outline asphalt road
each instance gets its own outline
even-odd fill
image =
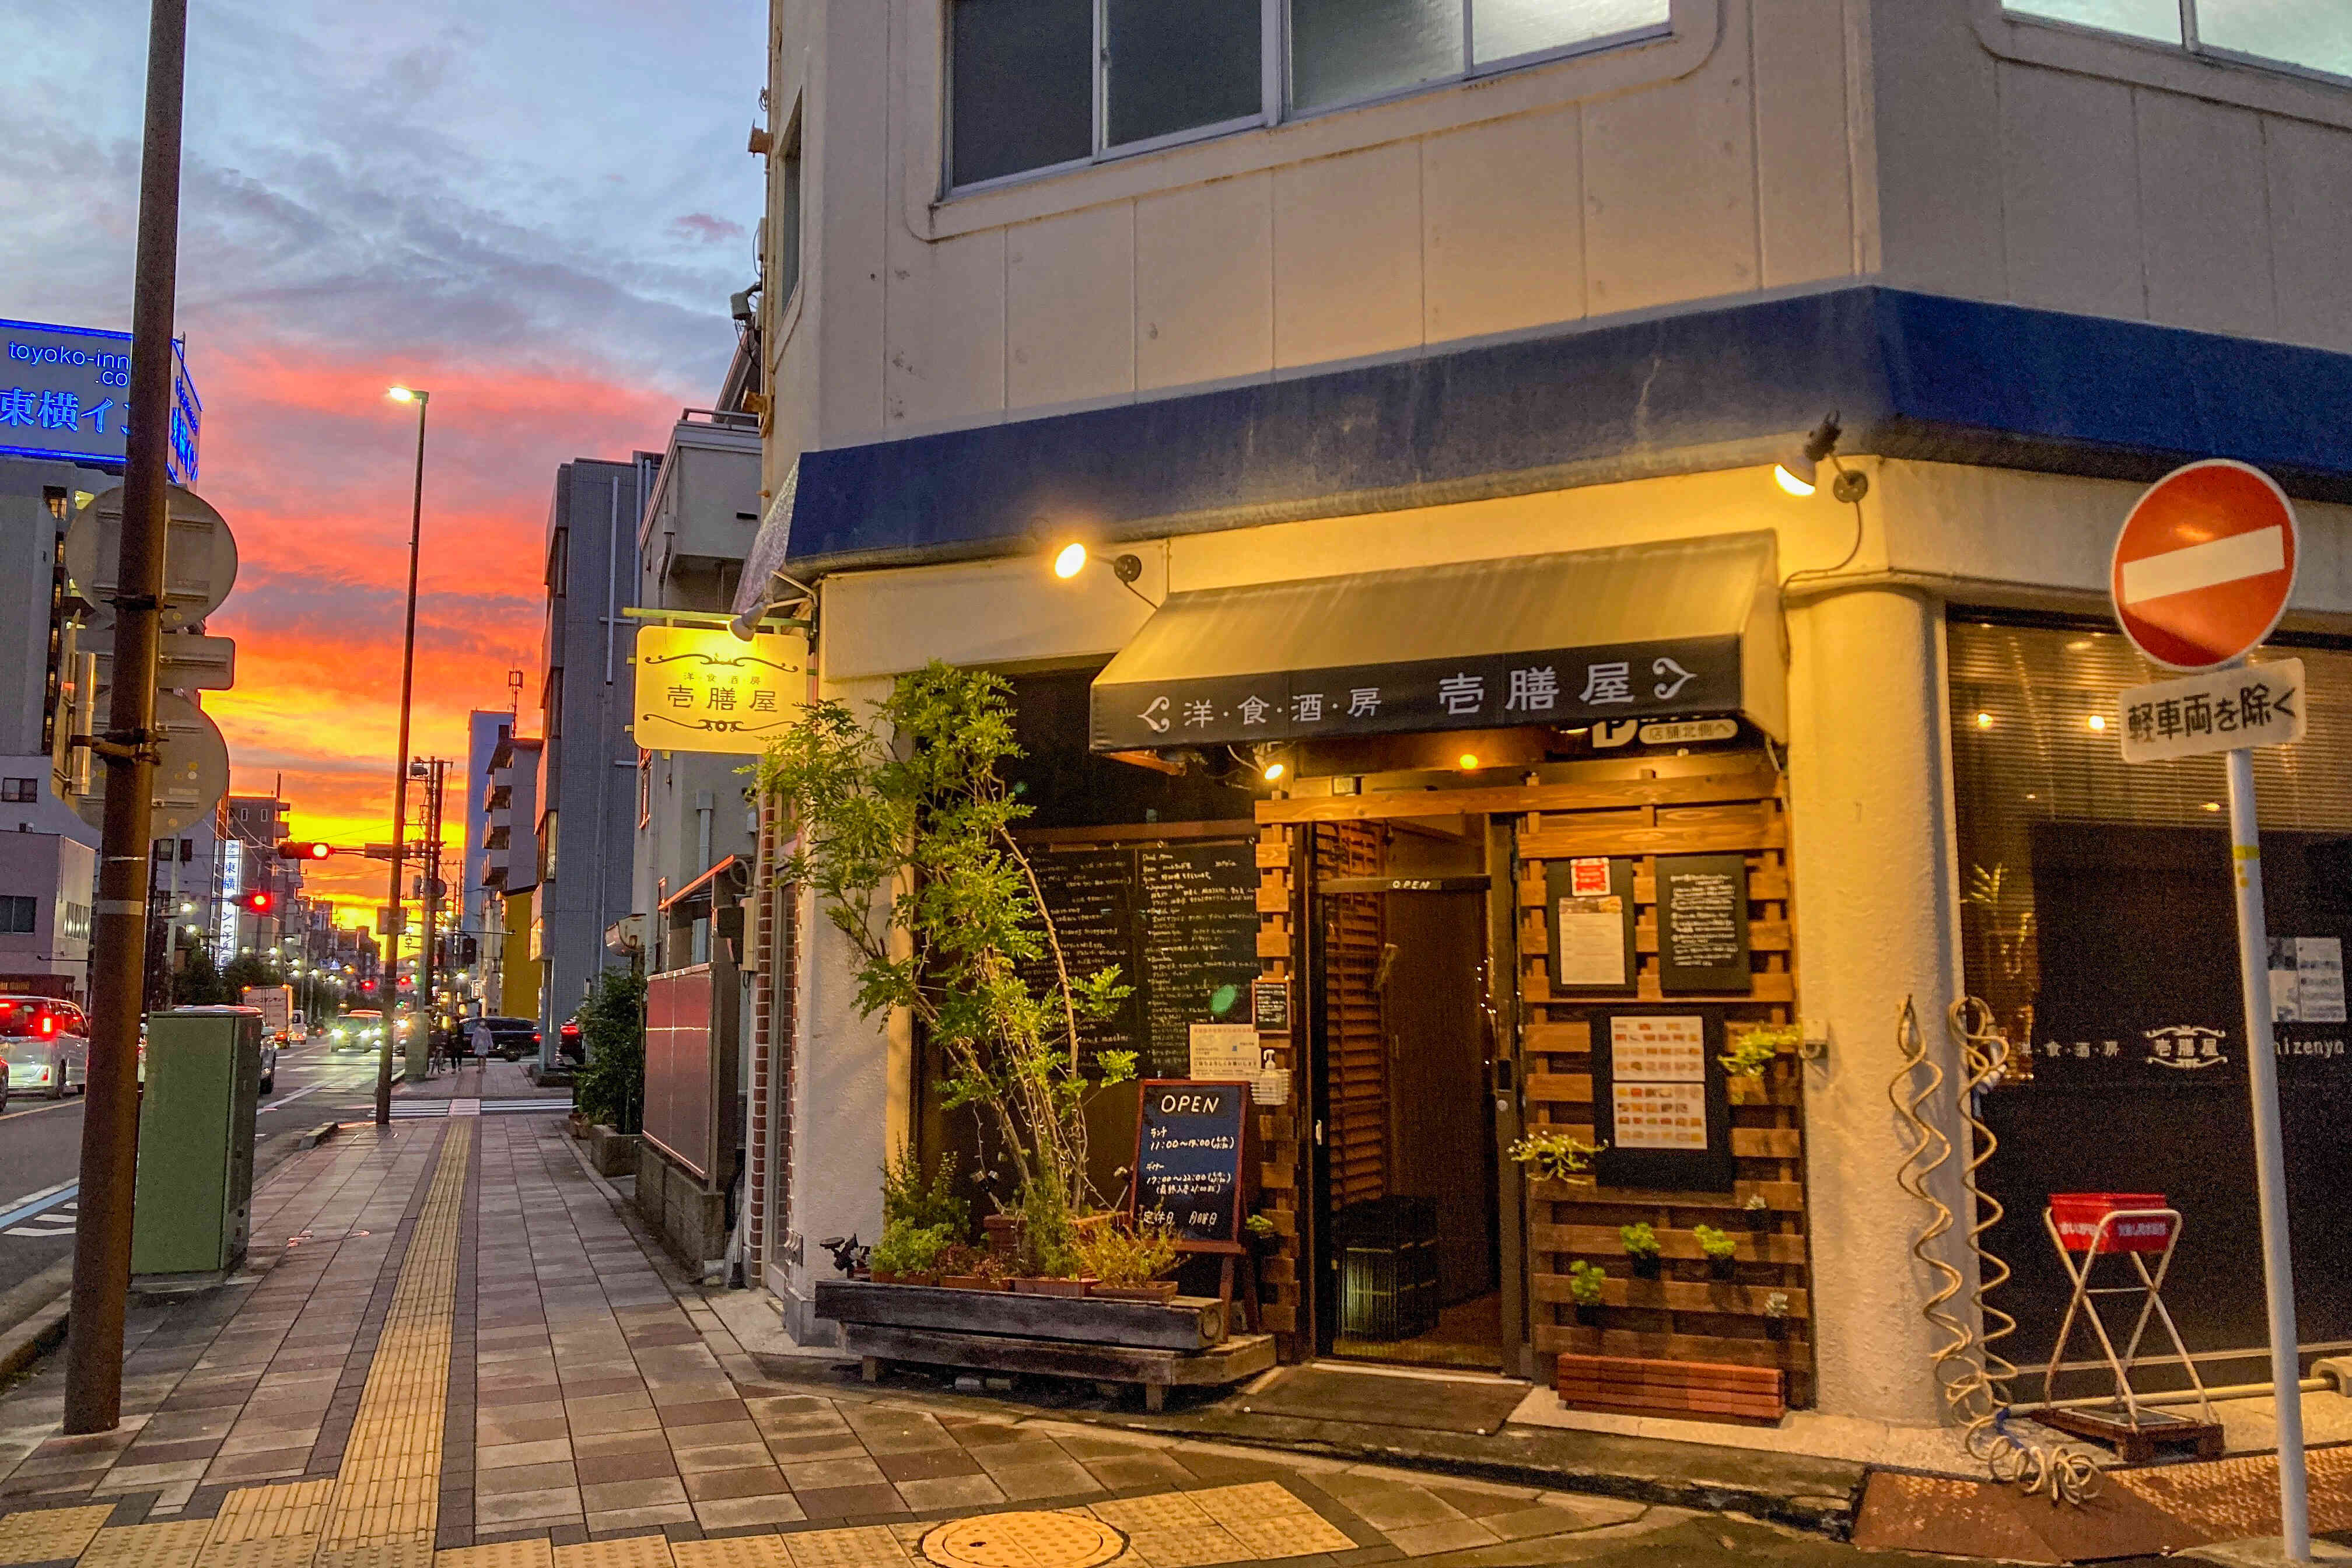
[[[0,1119],[0,1294],[71,1255],[84,1103],[78,1096],[58,1102],[16,1098]],[[330,1056],[321,1038],[280,1052],[273,1092],[264,1097],[257,1120],[257,1141],[331,1120],[351,1120],[372,1112],[375,1058],[361,1055]]]

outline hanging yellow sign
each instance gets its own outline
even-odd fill
[[[801,629],[763,633],[746,643],[725,628],[646,626],[636,633],[634,738],[644,750],[756,754],[800,720],[809,699],[810,660],[806,632]]]

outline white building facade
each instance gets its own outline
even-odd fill
[[[2173,1],[1627,0],[1363,5],[1262,0],[1181,8],[1044,0],[777,0],[767,99],[762,529],[751,560],[814,587],[819,690],[860,705],[932,658],[1007,672],[1074,770],[1128,751],[1189,771],[1127,820],[1043,790],[1039,848],[1245,844],[1265,976],[1288,984],[1293,1022],[1265,1038],[1297,1109],[1259,1118],[1284,1246],[1264,1300],[1286,1355],[1417,1356],[1349,1335],[1330,1237],[1353,1202],[1418,1196],[1491,1244],[1448,1253],[1448,1293],[1493,1369],[1541,1381],[1562,1350],[1780,1365],[1793,1404],[1923,1426],[1939,1412],[1915,1237],[1930,1215],[1897,1184],[1915,1130],[1890,1109],[1919,1053],[1954,1071],[1947,1009],[1982,995],[2020,1056],[1987,1115],[2017,1152],[1988,1172],[2028,1351],[2055,1329],[2039,1211],[2051,1191],[2176,1184],[2201,1310],[2183,1326],[2217,1369],[2261,1342],[2250,1164],[2245,1121],[2242,1067],[2156,1071],[2152,1037],[2182,1021],[2237,1033],[2234,983],[2168,960],[2144,910],[2227,911],[2211,777],[2124,770],[2090,717],[2142,678],[2104,607],[2114,532],[2141,486],[2185,460],[2228,456],[2263,467],[2296,500],[2305,555],[2283,635],[2314,668],[2314,747],[2352,706],[2352,444],[2337,415],[2352,384],[2352,42],[2331,19],[2185,38]],[[903,1020],[864,1020],[836,936],[779,896],[753,966],[783,999],[753,1037],[755,1272],[797,1336],[824,1339],[809,1300],[829,1261],[810,1237],[879,1231],[876,1170],[898,1142],[933,1139],[922,1047]],[[1546,1126],[1611,1137],[1606,1030],[1642,1013],[1792,1036],[1759,1087],[1727,1086],[1706,1137],[1719,1175],[1556,1188],[1486,1152],[1482,1191],[1425,1190],[1433,1139],[1487,1149]],[[1505,1025],[1482,1058],[1445,1019],[1387,1020],[1402,1039],[1360,1098],[1337,1005],[1349,898],[1444,989],[1481,986]],[[1302,698],[1323,673],[1449,662],[1494,674],[1489,708],[1349,731],[1241,728],[1244,684]],[[2265,826],[2310,867],[2273,899],[2273,931],[2340,942],[2327,846],[2352,828],[2352,800],[2319,751],[2264,762]],[[1626,1281],[1587,1324],[1562,1289],[1573,1260],[1626,1276],[1617,1225],[1733,1227],[1759,1196],[1767,1214],[1718,1299]],[[1745,860],[1740,978],[1678,985],[1656,935],[1663,860],[1685,854]],[[1626,716],[1717,726],[1616,742],[1606,676],[1679,638],[1738,647],[1736,692],[1698,704],[1658,687]],[[1550,870],[1599,864],[1628,918],[1623,984],[1570,985]],[[2326,1169],[2352,1083],[2326,1063],[2336,1013],[2287,1083],[2301,1173]],[[1431,866],[1487,897],[1466,969],[1426,910],[1356,883]],[[2305,1342],[2352,1341],[2316,1216],[2327,1179],[2306,1173]],[[1787,494],[1773,469],[1833,414],[1859,498]],[[1557,705],[1506,711],[1505,667],[1541,652]],[[1271,742],[1295,760],[1285,785],[1184,794],[1263,760]],[[1251,609],[1254,595],[1322,606],[1304,649]],[[1069,538],[1134,566],[1056,580],[1045,559]],[[1129,689],[1175,697],[1163,744],[1118,706]],[[1051,693],[1108,670],[1087,719],[1048,722]],[[1360,1172],[1329,1141],[1356,1103],[1371,1158]],[[1186,680],[1220,686],[1195,738],[1181,729]],[[1454,1095],[1460,1116],[1409,1125],[1397,1104]],[[2105,1096],[2116,1144],[2068,1134]],[[2147,962],[2102,960],[2098,930],[2127,931]],[[793,591],[749,573],[737,611]],[[1921,1114],[1960,1136],[1949,1092]],[[1670,1283],[1707,1278],[1669,1247]]]

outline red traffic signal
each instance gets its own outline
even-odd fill
[[[297,860],[322,859],[331,857],[335,852],[332,846],[323,842],[289,840],[278,842],[277,854],[279,859]]]
[[[240,907],[254,914],[268,914],[274,910],[276,904],[275,895],[268,890],[257,889],[241,895],[236,901]]]

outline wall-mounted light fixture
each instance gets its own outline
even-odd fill
[[[1819,467],[1826,459],[1835,469],[1832,489],[1833,498],[1842,502],[1857,503],[1868,493],[1869,482],[1865,473],[1846,469],[1834,454],[1843,429],[1834,412],[1830,415],[1807,437],[1801,447],[1775,465],[1774,479],[1786,493],[1801,498],[1812,496],[1818,490]]]
[[[1155,609],[1160,606],[1134,586],[1142,574],[1142,563],[1139,555],[1128,552],[1107,557],[1096,557],[1083,541],[1072,541],[1061,545],[1052,557],[1052,570],[1056,577],[1065,581],[1076,578],[1091,562],[1107,565],[1119,583],[1142,602]]]

